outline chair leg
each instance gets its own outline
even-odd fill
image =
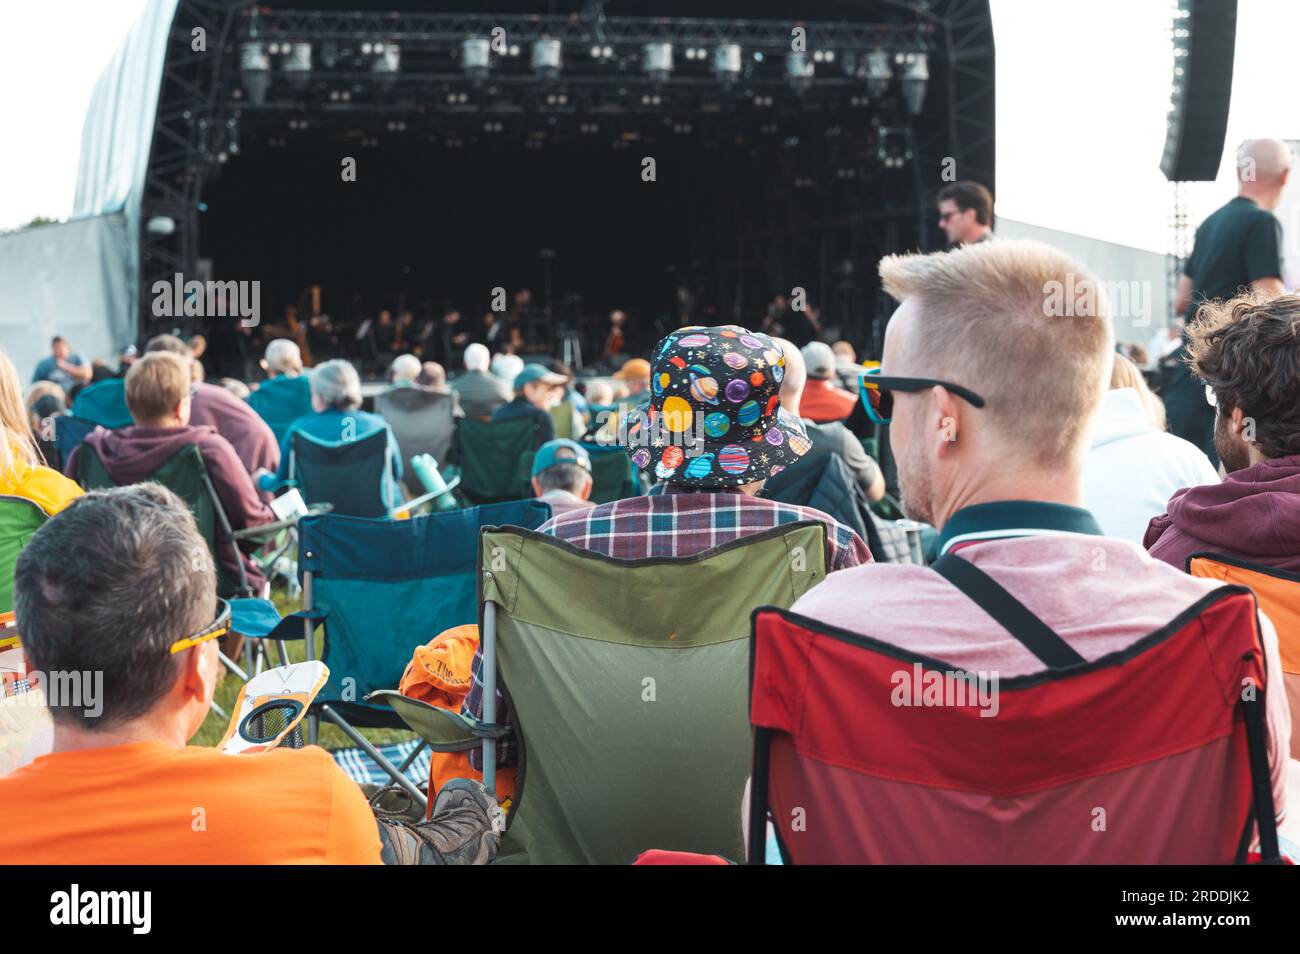
[[[277,640],[275,641],[281,665],[287,667],[290,663],[286,644],[284,640]]]
[[[219,652],[219,658],[222,665],[232,673],[240,678],[244,682],[248,682],[250,677],[240,666],[224,654]]]
[[[224,720],[229,721],[229,716],[222,706],[219,705],[214,699],[210,703],[210,709]]]
[[[405,791],[421,806],[427,810],[428,805],[426,796],[365,737],[326,705],[321,708],[321,715],[328,719],[340,728],[357,746],[361,748]]]
[[[399,768],[399,771],[404,775],[407,770],[414,762],[418,756],[424,749],[428,745],[427,740],[421,740],[420,743],[412,752]]]

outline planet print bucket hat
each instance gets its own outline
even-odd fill
[[[799,421],[779,407],[779,388],[785,372],[785,357],[773,338],[735,325],[679,328],[660,341],[652,357],[650,404],[628,412],[622,440],[635,466],[661,480],[688,487],[711,488],[739,486],[771,477],[808,452],[812,444]]]

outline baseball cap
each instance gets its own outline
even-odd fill
[[[567,378],[551,371],[541,364],[529,363],[524,366],[514,379],[513,386],[516,391],[522,390],[525,384],[536,381],[555,386],[567,384]]]
[[[676,485],[715,488],[744,485],[771,477],[807,453],[812,444],[800,422],[779,407],[779,389],[785,373],[785,355],[772,337],[734,325],[678,328],[659,343],[653,358],[649,406],[628,411],[625,444],[634,465]]]
[[[535,476],[558,464],[573,463],[590,472],[591,464],[589,453],[579,443],[569,439],[554,439],[541,445],[534,456],[531,474]]]
[[[648,380],[651,376],[652,370],[650,362],[642,358],[634,358],[628,360],[612,377],[618,380]]]
[[[804,346],[801,351],[806,367],[809,376],[817,379],[827,379],[833,376],[836,365],[836,359],[830,346],[822,342],[814,341]]]

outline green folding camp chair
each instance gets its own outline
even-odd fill
[[[496,422],[485,422],[462,418],[457,421],[457,443],[461,480],[460,491],[473,505],[524,499],[534,496],[530,485],[532,457],[538,444],[536,424],[530,417]]]
[[[574,421],[574,416],[576,412],[574,405],[571,401],[565,400],[550,408],[549,412],[554,423],[555,433],[555,438],[576,439],[582,435],[575,434]]]
[[[582,446],[588,451],[592,467],[593,488],[589,500],[597,504],[605,503],[640,495],[644,492],[640,475],[623,446],[619,445],[606,445],[584,442]]]
[[[484,785],[494,791],[498,728],[494,727],[498,684],[511,711],[520,754],[514,801],[498,862],[627,864],[646,848],[663,848],[743,858],[740,817],[743,789],[750,770],[751,742],[747,711],[750,613],[763,604],[787,608],[826,576],[825,527],[816,521],[786,524],[685,559],[614,560],[551,537],[517,528],[485,528],[480,537],[479,558],[484,691],[483,724],[390,692],[378,694],[438,751],[484,747]]]
[[[49,516],[41,507],[29,499],[17,496],[0,495],[0,614],[7,613],[13,610],[13,579],[17,558],[33,534],[42,526]]]

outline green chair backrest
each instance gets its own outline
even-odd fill
[[[521,747],[515,802],[497,860],[505,862],[627,864],[644,849],[659,848],[715,854],[742,860],[741,797],[752,759],[747,694],[751,611],[766,604],[785,608],[826,577],[825,527],[808,521],[784,525],[686,559],[614,560],[537,533],[516,528],[486,528],[481,535],[479,553],[481,597],[497,604],[497,652],[500,686],[508,699]]]
[[[239,579],[232,579],[221,563],[217,550],[219,531],[218,506],[200,450],[195,444],[187,444],[148,476],[146,480],[156,482],[171,490],[184,501],[195,519],[199,532],[207,544],[217,566],[219,594],[225,596],[235,594],[241,585]],[[77,480],[85,490],[106,489],[118,486],[90,444],[82,444],[77,460]]]
[[[18,557],[30,538],[48,519],[48,515],[34,502],[24,497],[5,495],[0,495],[0,614],[13,611],[13,586],[15,565]]]
[[[549,412],[554,422],[555,438],[575,439],[581,435],[574,435],[574,420],[575,408],[571,401],[565,400],[550,408]]]
[[[605,446],[584,442],[584,446],[588,451],[592,466],[593,487],[590,498],[596,504],[605,503],[640,495],[642,491],[639,475],[623,446]]]
[[[530,469],[537,442],[535,422],[529,417],[495,422],[485,422],[462,418],[457,421],[458,446],[461,469],[461,493],[475,505],[524,499],[534,496],[530,484]]]

